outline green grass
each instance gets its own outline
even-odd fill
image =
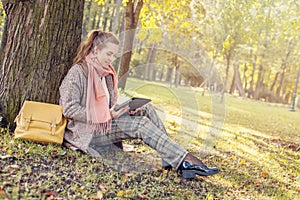
[[[288,106],[254,101],[226,95],[224,103],[219,103],[218,98],[212,97],[206,92],[203,96],[201,90],[184,87],[174,88],[162,83],[153,83],[129,78],[125,92],[134,96],[142,96],[151,98],[156,108],[166,114],[172,114],[175,118],[164,117],[167,129],[173,139],[204,160],[209,166],[218,166],[221,171],[218,175],[207,177],[199,177],[195,180],[186,180],[177,175],[175,170],[168,172],[160,169],[152,170],[141,173],[121,173],[108,167],[98,160],[80,152],[75,152],[64,147],[52,145],[44,145],[26,141],[14,140],[13,134],[4,129],[0,131],[0,199],[45,199],[49,198],[60,199],[100,199],[101,195],[105,199],[285,199],[300,199],[300,162],[299,141],[300,127],[297,123],[300,119],[300,110],[291,113]],[[137,146],[136,154],[145,157],[153,152],[138,141],[133,141]],[[214,134],[212,126],[222,131],[220,134]],[[191,120],[191,124],[186,124],[181,121],[182,118]]]

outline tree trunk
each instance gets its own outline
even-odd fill
[[[122,10],[120,14],[120,28],[118,29],[123,30],[125,29],[125,19],[124,15],[125,16],[123,12],[125,11]],[[121,63],[121,57],[117,57],[113,64],[116,71],[120,71],[119,70]],[[119,49],[121,50],[124,49],[124,38],[125,38],[124,34],[119,34],[120,45]]]
[[[252,67],[251,78],[250,85],[248,91],[248,98],[250,98],[254,96],[254,81],[255,77],[254,79],[256,69],[257,55],[256,53],[254,56],[254,60],[252,63]],[[253,52],[251,50],[251,54],[250,57],[252,57],[253,56]]]
[[[175,87],[177,88],[180,84],[180,78],[181,80],[180,76],[181,72],[180,74],[181,68],[181,64],[179,63],[180,64],[176,67],[175,82]]]
[[[163,76],[165,71],[165,64],[162,68],[161,73],[159,79],[162,83],[163,80]]]
[[[179,60],[178,61],[178,57],[176,54],[174,59],[175,71],[175,87],[177,88],[179,85],[180,78],[181,64]]]
[[[281,74],[279,84],[276,91],[276,95],[279,96],[280,96],[281,90],[282,87],[285,74],[285,73],[284,69]]]
[[[96,29],[99,29],[104,30],[102,26],[101,28],[101,24],[103,20],[101,16],[101,14],[103,10],[104,6],[102,5],[100,5],[100,7],[97,13],[97,14],[94,15],[98,15],[98,19],[97,23],[96,27],[97,25]]]
[[[94,17],[93,22],[94,22],[93,25],[92,29],[100,29],[104,31],[106,30],[102,29],[101,24],[101,13],[103,5],[100,6],[100,8],[97,4],[97,8],[98,8],[100,9],[96,9],[94,13],[93,14],[93,19]]]
[[[258,100],[259,99],[260,99],[261,88],[263,83],[262,78],[263,80],[263,68],[261,63],[259,66],[258,75],[258,76],[255,88],[254,95],[254,99]]]
[[[275,84],[276,84],[278,77],[280,73],[278,71],[275,76],[275,78],[270,88],[270,91],[273,92]]]
[[[122,50],[124,54],[123,55],[121,59],[119,70],[118,69],[119,85],[118,85],[123,91],[125,88],[126,82],[128,74],[129,66],[132,54],[133,40],[134,42],[135,33],[137,26],[140,12],[143,6],[143,0],[138,0],[138,2],[135,8],[134,7],[134,0],[129,0],[129,1],[126,6],[125,23],[124,43],[124,47]]]
[[[248,69],[247,64],[244,64],[243,79],[242,83],[243,82],[244,83],[243,86],[244,84],[243,88],[246,89],[247,89],[248,84],[247,86],[248,82],[246,73]]]
[[[229,92],[229,94],[232,94],[234,92],[235,86],[235,82],[236,76],[235,69],[234,72],[231,84]]]
[[[94,13],[93,17],[91,21],[92,21],[91,27],[92,31],[93,29],[97,29],[97,24],[98,22],[97,17],[97,13]]]
[[[149,48],[149,52],[147,61],[148,61],[147,65],[147,69],[144,71],[148,74],[146,74],[146,79],[151,81],[155,80],[155,61],[157,46],[156,41],[152,46],[150,50]]]
[[[112,32],[113,32],[112,29],[113,29],[113,25],[115,22],[114,21],[115,17],[113,16],[117,16],[115,15],[116,9],[116,8],[114,5],[112,8],[112,11],[109,18],[109,31]],[[112,0],[111,3],[115,4],[116,3],[115,0]]]
[[[151,72],[152,70],[151,76],[152,77],[150,77],[152,81],[155,81],[156,77],[156,68],[155,61],[157,49],[157,44],[155,41],[155,43],[152,50],[150,62],[152,63]]]
[[[231,58],[230,53],[230,51],[226,56],[226,71],[225,84],[225,88],[224,92],[228,91],[227,90],[227,86],[229,75],[230,60],[230,56]]]
[[[143,80],[149,80],[149,75],[150,67],[151,61],[150,63],[151,58],[152,48],[148,48],[147,61],[147,62],[144,66]]]
[[[166,77],[166,82],[167,82],[171,83],[169,84],[172,85],[173,77],[173,70],[174,72],[173,67],[168,67]]]
[[[7,25],[7,21],[8,21],[7,17],[5,17],[4,22],[3,30],[2,31],[2,35],[0,49],[0,54],[2,52],[2,48],[3,50],[5,43],[6,45],[7,35],[7,30],[6,32]]]
[[[116,34],[117,32],[118,34],[118,30],[120,15],[120,11],[122,0],[115,0],[118,1],[114,4],[116,4],[116,14],[114,16],[112,27],[112,32]]]
[[[82,36],[85,37],[86,37],[88,33],[88,29],[87,31],[88,27],[87,26],[90,19],[91,11],[92,1],[87,1],[86,4],[87,4],[85,10],[87,12],[83,13],[85,14],[82,28]]]
[[[109,30],[109,28],[107,28],[108,24],[108,18],[110,10],[110,6],[107,5],[104,13],[104,18],[102,26],[103,31],[104,30]]]
[[[241,81],[239,69],[237,64],[234,64],[234,69],[235,79],[235,83],[239,91],[240,96],[245,97],[245,94],[244,89],[242,85],[242,81]]]
[[[6,34],[7,38],[0,55],[0,105],[3,113],[1,113],[11,125],[25,99],[26,100],[38,101],[42,102],[58,103],[59,97],[59,85],[72,64],[72,60],[75,55],[77,47],[80,43],[84,4],[84,0],[70,1],[54,1],[42,0],[33,2],[31,1],[2,1],[8,17]]]

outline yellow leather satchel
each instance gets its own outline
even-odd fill
[[[49,143],[62,144],[66,125],[67,121],[62,114],[62,106],[53,104],[39,102],[29,101],[25,101],[18,115],[15,120],[17,125],[15,131],[15,138],[17,138],[34,141],[42,143]]]

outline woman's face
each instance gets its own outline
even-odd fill
[[[100,50],[96,48],[95,50],[95,54],[98,60],[103,67],[106,67],[111,64],[114,60],[119,48],[119,45],[117,45],[113,43],[108,42],[104,48]]]

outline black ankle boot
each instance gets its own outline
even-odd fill
[[[172,166],[170,165],[166,165],[168,166],[162,166],[163,169],[169,171],[173,170],[172,169]]]
[[[194,178],[196,174],[200,175],[201,176],[206,176],[213,175],[219,173],[219,169],[217,168],[210,168],[206,166],[195,165],[192,163],[185,161],[183,161],[180,166],[178,170],[183,177],[188,179],[189,178]]]

